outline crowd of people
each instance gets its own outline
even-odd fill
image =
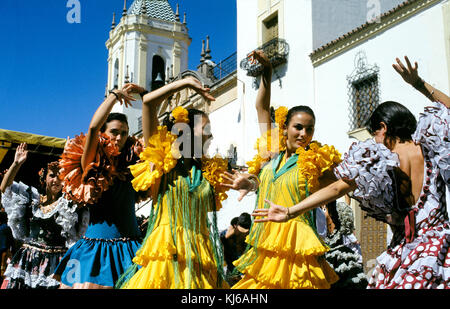
[[[135,84],[127,84],[121,89],[113,89],[97,109],[86,132],[67,141],[60,160],[43,166],[38,176],[41,186],[37,188],[15,180],[17,173],[28,157],[27,144],[17,146],[14,159],[1,181],[0,244],[2,289],[44,288],[49,289],[324,289],[450,288],[450,228],[446,205],[446,192],[450,184],[449,97],[423,80],[418,73],[418,66],[405,57],[406,65],[398,58],[393,67],[404,80],[429,99],[418,121],[403,104],[390,101],[379,104],[366,125],[374,138],[353,144],[343,156],[331,145],[323,144],[313,139],[316,124],[315,112],[307,104],[274,110],[271,104],[272,65],[266,55],[258,49],[248,56],[262,65],[263,71],[255,105],[261,137],[256,142],[258,152],[245,171],[232,169],[226,158],[206,156],[213,126],[205,111],[178,106],[159,124],[157,113],[163,102],[183,89],[191,89],[210,102],[215,99],[197,79],[190,77],[177,80],[150,92]],[[354,233],[353,211],[348,203],[337,200],[350,195],[372,217],[389,225],[393,233],[391,243],[377,259],[377,264],[370,277],[365,276],[360,248]],[[251,214],[243,213],[231,220],[229,229],[218,231],[217,214],[229,190],[240,191],[239,201],[250,192],[256,192],[255,211]],[[115,104],[130,106],[136,95],[142,98],[142,139],[131,136],[125,114],[111,112]],[[142,233],[135,212],[136,203],[150,200],[152,204]]]

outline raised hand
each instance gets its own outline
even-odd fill
[[[253,187],[253,183],[249,180],[248,175],[249,174],[244,174],[240,173],[235,170],[233,170],[233,174],[232,174],[228,172],[224,172],[221,176],[229,183],[222,183],[220,184],[221,186],[236,190],[240,192],[240,196],[238,197],[238,201],[240,201],[250,192],[254,189]]]
[[[269,204],[271,208],[259,209],[255,209],[253,213],[252,214],[253,217],[263,217],[265,218],[256,219],[253,221],[257,223],[270,222],[276,222],[280,223],[289,221],[289,217],[288,208],[278,205],[277,205],[270,201],[266,199],[265,202]]]
[[[134,88],[133,84],[125,84],[123,88],[120,90],[117,89],[113,91],[117,94],[118,98],[118,101],[127,108],[127,107],[132,106],[131,101],[137,101],[131,95],[132,92],[130,91]]]
[[[136,84],[130,83],[129,83],[124,86],[128,86],[128,93],[134,93],[141,94],[147,91],[146,90],[146,89]]]
[[[203,87],[202,83],[197,79],[193,77],[189,77],[185,79],[185,80],[190,88],[192,89],[209,101],[215,101],[215,99],[210,93],[210,89],[208,88]]]
[[[257,60],[260,64],[267,68],[271,68],[272,66],[270,61],[266,54],[261,50],[254,50],[248,55],[248,59],[249,57],[252,64],[255,64]]]
[[[26,161],[28,153],[27,146],[27,144],[26,143],[22,143],[17,147],[14,159],[14,162],[19,165],[21,165]]]
[[[392,65],[395,70],[400,74],[404,81],[414,86],[420,79],[419,75],[418,74],[418,65],[416,61],[413,68],[410,61],[406,55],[405,57],[404,56],[405,60],[407,66],[404,65],[399,58],[395,58],[397,63]]]

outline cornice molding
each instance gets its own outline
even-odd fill
[[[317,66],[364,42],[371,38],[413,16],[442,1],[443,0],[410,0],[387,12],[381,15],[380,22],[367,23],[360,26],[335,40],[324,45],[314,51],[309,55],[312,61],[313,66]]]

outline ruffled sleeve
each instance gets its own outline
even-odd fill
[[[314,141],[309,144],[309,149],[298,148],[296,152],[298,155],[297,166],[302,174],[306,177],[308,184],[308,190],[312,192],[318,189],[319,183],[319,178],[327,171],[331,171],[335,166],[341,162],[341,155],[333,146],[320,144],[319,142]]]
[[[349,150],[344,156],[343,162],[336,167],[334,171],[336,176],[341,179],[352,180],[356,182],[357,188],[353,193],[353,197],[360,202],[360,207],[364,210],[371,216],[382,221],[386,221],[386,214],[391,214],[393,211],[393,201],[394,193],[392,187],[393,182],[388,172],[392,171],[400,165],[398,155],[393,153],[382,144],[377,143],[372,139],[362,142],[354,143]]]
[[[28,186],[21,182],[13,182],[13,184],[6,189],[2,196],[2,204],[8,216],[8,224],[12,231],[14,238],[20,240],[24,240],[29,235],[29,219],[32,214],[32,210],[38,206],[40,201],[40,196],[36,188]]]
[[[175,167],[179,154],[173,146],[172,146],[177,137],[167,130],[167,126],[159,126],[156,133],[150,137],[148,145],[140,154],[140,162],[129,166],[131,173],[134,178],[132,181],[133,188],[137,191],[147,191],[161,178],[163,174],[167,173]]]
[[[104,134],[99,134],[99,142],[96,155],[94,159],[85,170],[82,169],[81,162],[82,157],[86,140],[85,134],[81,134],[67,141],[60,162],[60,178],[64,180],[63,192],[65,193],[67,198],[82,206],[96,203],[103,192],[107,190],[112,183],[113,179],[116,174],[116,167],[117,156],[119,155],[118,148],[112,144],[109,138]]]
[[[69,247],[73,245],[82,235],[79,235],[77,228],[79,217],[77,210],[78,207],[63,197],[61,197],[58,202],[57,210],[58,214],[56,217],[55,222],[62,227],[61,234],[66,240],[66,246]]]
[[[228,160],[224,159],[217,155],[212,158],[202,158],[202,167],[203,175],[214,189],[215,200],[216,210],[217,212],[222,206],[222,202],[228,198],[226,192],[229,189],[220,185],[220,184],[226,181],[222,178],[222,174],[228,170]]]
[[[450,119],[449,110],[443,103],[434,102],[431,106],[425,107],[424,112],[420,114],[416,130],[412,137],[414,141],[418,144],[420,143],[427,151],[433,165],[439,168],[440,172],[448,188],[450,185],[450,151],[449,128]]]
[[[262,136],[258,138],[253,149],[257,150],[257,154],[253,158],[251,161],[247,162],[248,168],[248,173],[256,175],[262,170],[263,166],[269,162],[273,158],[282,151],[286,150],[286,143],[287,137],[283,135],[283,132],[278,125],[277,126],[265,132]]]

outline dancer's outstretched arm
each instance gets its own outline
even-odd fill
[[[271,207],[267,209],[256,209],[251,216],[258,217],[263,217],[255,220],[255,222],[266,222],[270,221],[275,222],[285,222],[308,211],[326,204],[335,200],[356,189],[356,183],[353,181],[348,181],[341,179],[320,190],[319,190],[302,201],[300,203],[288,208],[275,204],[269,200],[265,200]]]
[[[448,108],[450,108],[450,97],[445,94],[439,90],[435,88],[426,82],[419,76],[418,71],[418,64],[416,61],[413,67],[408,57],[405,56],[406,67],[398,57],[396,60],[397,64],[393,64],[393,68],[398,72],[405,82],[411,85],[417,90],[427,97],[430,100],[434,102],[438,101],[444,104]]]

